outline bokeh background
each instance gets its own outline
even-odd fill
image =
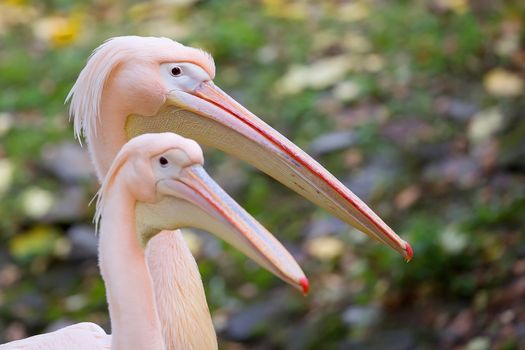
[[[95,208],[87,205],[98,187],[86,151],[75,141],[63,101],[91,51],[108,37],[127,34],[165,36],[212,52],[218,68],[216,83],[315,157],[377,211],[415,250],[414,260],[407,265],[401,257],[327,214],[253,168],[213,150],[206,150],[206,168],[228,192],[288,246],[311,279],[311,294],[305,297],[211,236],[187,230],[186,237],[199,263],[222,349],[525,349],[525,3],[521,0],[496,1],[484,0],[357,0],[353,1],[277,0],[251,1],[186,0],[130,1],[4,0],[0,2],[0,343],[55,329],[79,321],[94,321],[109,330],[104,288],[97,269],[97,244],[91,219]]]

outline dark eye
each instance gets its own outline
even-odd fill
[[[164,157],[160,157],[159,160],[159,164],[160,162],[161,166],[166,166],[168,164],[168,160]]]
[[[171,74],[176,77],[181,75],[182,73],[182,69],[180,67],[176,66],[174,66],[171,70]]]

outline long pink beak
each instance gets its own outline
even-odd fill
[[[134,115],[129,117],[126,126],[128,138],[147,132],[156,132],[171,131],[231,154],[247,162],[266,173],[312,202],[324,208],[334,215],[377,240],[390,246],[408,260],[412,259],[413,251],[409,244],[401,238],[372,211],[369,207],[315,160],[290,141],[218,88],[212,81],[206,81],[190,93],[182,91],[173,91],[169,94],[167,102],[157,115],[146,117]]]
[[[148,238],[148,234],[155,234],[164,229],[170,230],[187,227],[194,227],[208,231],[232,245],[266,269],[306,294],[308,293],[308,280],[300,267],[293,257],[281,243],[255,219],[230,197],[206,172],[201,164],[193,164],[180,169],[176,176],[159,178],[157,182],[157,192],[163,199],[155,203],[149,204],[137,203],[138,213],[142,214],[140,220],[142,227],[147,227],[142,236]]]

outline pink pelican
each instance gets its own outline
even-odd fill
[[[99,263],[106,289],[113,335],[107,335],[97,324],[81,323],[53,332],[2,345],[0,349],[76,349],[145,349],[149,350],[180,349],[217,349],[217,341],[197,265],[179,230],[155,238],[162,231],[191,226],[207,230],[228,241],[273,273],[304,292],[308,285],[306,277],[291,255],[271,234],[232,199],[209,177],[203,168],[203,154],[197,143],[172,133],[140,135],[126,143],[117,155],[104,180],[98,195],[96,221],[100,223]],[[165,268],[147,263],[146,255],[156,257],[150,261],[167,264],[171,269],[169,274],[160,276],[167,279],[161,283],[174,294],[167,296],[167,304],[159,305],[155,299],[154,274]],[[170,343],[166,345],[160,315],[170,316]],[[145,253],[145,248],[150,240],[158,243]],[[165,244],[167,249],[155,250]]]
[[[204,51],[186,46],[167,38],[128,36],[111,38],[95,50],[80,74],[67,99],[71,101],[70,111],[74,119],[76,137],[85,136],[99,179],[103,179],[117,152],[130,138],[143,133],[170,131],[223,151],[242,159],[268,174],[314,203],[375,239],[390,246],[408,260],[412,258],[412,250],[408,242],[404,241],[363,202],[322,166],[298,147],[230,97],[214,84],[215,66],[212,57]]]

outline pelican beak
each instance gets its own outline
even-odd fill
[[[183,168],[176,177],[160,180],[157,184],[157,191],[164,195],[160,201],[152,204],[142,203],[137,203],[137,224],[142,235],[146,240],[160,230],[171,230],[186,227],[196,227],[209,232],[228,242],[262,266],[286,282],[297,288],[306,294],[309,286],[307,278],[293,257],[276,238],[229,196],[206,172],[202,166],[197,164]],[[146,231],[143,227],[150,227]]]
[[[127,119],[126,130],[129,138],[148,132],[161,132],[170,131],[195,140],[202,144],[219,149],[243,160],[266,173],[312,202],[324,208],[330,213],[382,243],[386,244],[398,252],[408,260],[412,258],[413,253],[409,244],[398,236],[390,227],[361,200],[321,165],[297,146],[226,94],[211,81],[205,81],[192,92],[187,92],[175,90],[169,93],[165,106],[154,116],[145,116],[132,115]]]

